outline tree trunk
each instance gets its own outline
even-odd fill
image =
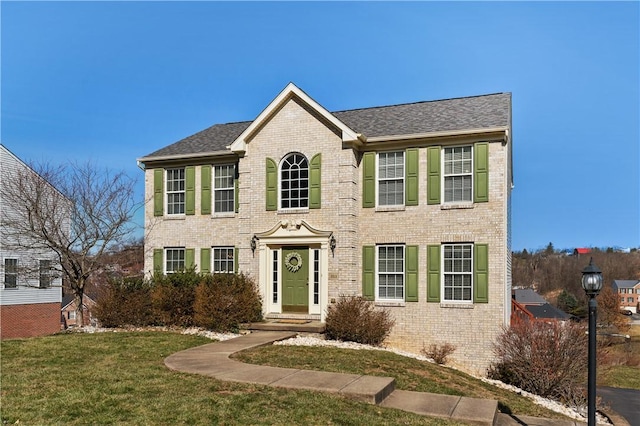
[[[83,304],[84,288],[79,288],[75,290],[74,296],[74,300],[76,307],[76,327],[84,327],[84,313]]]

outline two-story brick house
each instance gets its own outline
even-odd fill
[[[303,317],[324,321],[327,307],[343,295],[361,295],[390,310],[396,322],[387,344],[417,353],[428,344],[452,343],[458,347],[452,357],[464,369],[479,372],[485,369],[492,357],[491,344],[503,325],[509,324],[511,301],[510,198],[512,184],[511,95],[507,93],[334,112],[330,112],[291,83],[252,121],[215,125],[139,159],[145,171],[147,206],[144,222],[147,230],[145,270],[167,273],[192,265],[202,272],[243,272],[255,278],[263,297],[263,309],[265,317]]]
[[[618,295],[620,302],[620,309],[629,311],[633,313],[638,313],[638,306],[640,306],[640,280],[614,280],[612,284],[614,290]]]

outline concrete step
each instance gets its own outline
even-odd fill
[[[248,330],[265,331],[285,331],[305,333],[316,333],[320,334],[325,332],[325,323],[309,320],[285,319],[269,319],[262,322],[246,324],[241,327]]]
[[[379,405],[383,407],[394,408],[422,415],[445,418],[466,423],[488,426],[493,426],[498,410],[498,402],[494,400],[490,400],[438,394],[433,394],[409,391],[395,390]]]

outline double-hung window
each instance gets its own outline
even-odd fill
[[[185,214],[185,169],[183,168],[166,169],[166,184],[167,206],[167,214],[172,215]]]
[[[378,205],[383,206],[404,205],[405,199],[404,193],[405,181],[405,167],[404,152],[380,152],[378,156]]]
[[[234,247],[213,247],[213,273],[234,273],[235,269],[234,260],[235,255],[235,251]]]
[[[473,285],[473,244],[445,244],[443,247],[443,278],[444,301],[459,302],[471,302],[473,299],[472,291]]]
[[[39,260],[39,288],[46,288],[50,287],[52,279],[51,262],[50,260]]]
[[[165,251],[165,273],[174,273],[185,269],[185,248],[166,248]]]
[[[4,284],[5,288],[17,288],[17,282],[18,260],[14,259],[7,258],[4,262]]]
[[[214,167],[214,213],[220,213],[235,212],[235,201],[234,197],[235,187],[235,165],[222,165]]]
[[[307,159],[304,155],[297,153],[292,153],[285,157],[281,163],[280,178],[280,204],[282,209],[308,208],[309,190],[309,165]]]
[[[382,300],[404,300],[404,282],[405,274],[404,267],[405,249],[404,245],[381,245],[377,247],[377,279],[378,283],[377,290],[377,299]]]
[[[450,147],[444,148],[444,156],[443,163],[444,173],[444,203],[467,202],[473,202],[473,161],[472,146],[464,146],[462,147]]]

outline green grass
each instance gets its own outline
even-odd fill
[[[535,404],[529,399],[483,382],[459,371],[395,354],[391,352],[372,350],[352,350],[322,347],[288,346],[269,345],[248,350],[232,355],[235,359],[250,363],[282,367],[382,376],[396,377],[396,389],[445,394],[498,400],[500,411],[505,413],[550,418],[567,418],[562,415]]]
[[[640,325],[633,325],[627,333],[632,337],[628,343],[618,338],[613,340],[613,344],[602,351],[598,365],[598,373],[597,384],[600,386],[606,386],[623,388],[640,390]]]
[[[3,424],[46,425],[126,425],[210,424],[231,425],[289,425],[294,424],[357,425],[416,424],[453,425],[458,423],[439,419],[431,419],[398,410],[388,409],[357,402],[335,395],[306,391],[297,391],[253,385],[225,382],[206,377],[175,372],[166,368],[163,363],[165,357],[180,350],[211,342],[205,338],[166,332],[138,332],[132,333],[67,334],[22,340],[6,340],[1,342],[0,351],[1,377],[1,418]],[[354,351],[351,362],[357,363],[362,354]]]

